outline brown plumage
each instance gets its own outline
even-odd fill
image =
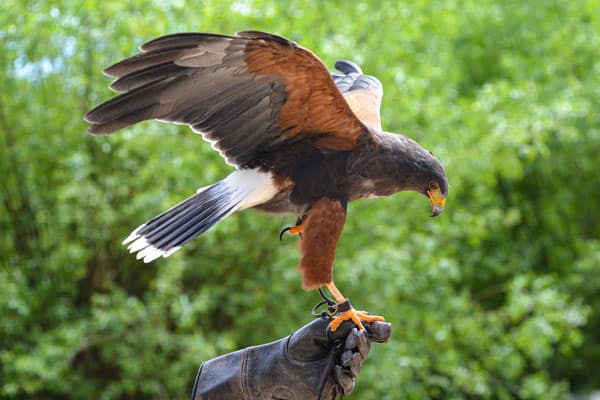
[[[285,46],[279,41],[258,41],[249,42],[244,53],[244,58],[250,73],[261,75],[277,75],[283,81],[287,98],[280,111],[279,130],[292,140],[304,136],[314,136],[312,142],[315,146],[327,150],[350,150],[356,147],[359,136],[366,133],[365,128],[356,117],[333,82],[324,64],[308,50],[294,45],[286,40]],[[252,36],[254,32],[248,33],[241,34]],[[313,113],[316,109],[324,112]]]
[[[345,221],[347,202],[360,198],[389,195],[404,190],[416,191],[429,198],[435,216],[444,208],[448,187],[445,172],[438,160],[415,142],[403,136],[382,132],[379,111],[383,92],[380,81],[363,73],[357,65],[348,61],[339,61],[335,66],[343,74],[330,74],[324,64],[310,51],[280,36],[256,31],[245,31],[232,36],[201,33],[174,34],[153,40],[141,46],[142,54],[128,58],[106,69],[105,74],[116,78],[110,87],[121,94],[85,114],[92,134],[108,134],[138,122],[151,119],[186,124],[210,142],[236,170],[225,179],[206,188],[137,228],[125,241],[131,251],[146,262],[171,255],[188,242],[234,212],[247,208],[256,208],[271,212],[290,212],[298,215],[299,225],[290,229],[291,233],[302,233],[300,269],[304,288],[315,288],[326,285],[340,303],[345,300],[333,283],[332,274],[336,248]],[[358,322],[371,319],[352,310],[343,317]]]
[[[333,280],[333,264],[335,257],[337,244],[342,232],[346,216],[345,206],[340,202],[326,198],[322,198],[314,203],[302,223],[302,238],[300,245],[302,257],[298,268],[301,273],[303,286],[306,290],[318,288]]]

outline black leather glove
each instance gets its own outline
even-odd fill
[[[386,342],[391,334],[391,324],[386,322],[363,323],[367,331],[359,331],[351,321],[345,321],[334,333],[327,330],[330,319],[319,318],[304,326],[290,336],[271,343],[247,348],[212,359],[202,364],[198,372],[192,394],[192,400],[209,399],[227,400],[232,399],[246,399],[250,400],[275,399],[283,400],[334,399],[338,396],[347,396],[353,391],[355,379],[370,349],[370,342]]]

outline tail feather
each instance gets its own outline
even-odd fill
[[[201,189],[194,195],[165,211],[134,230],[123,242],[131,253],[137,253],[137,259],[142,259],[147,263],[161,257],[167,257],[175,252],[192,239],[205,232],[217,223],[239,209],[247,208],[268,200],[277,193],[268,174],[250,170],[237,170],[226,179],[206,188]]]
[[[225,181],[221,181],[194,195],[137,228],[123,243],[129,243],[128,249],[133,253],[138,253],[136,258],[149,262],[162,256],[166,257],[176,251],[193,238],[203,233],[234,211],[240,206],[244,196],[234,190],[230,190]]]

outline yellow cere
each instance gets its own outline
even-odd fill
[[[434,189],[433,191],[428,189],[427,193],[429,198],[432,205],[438,205],[444,207],[445,205],[446,199],[441,193],[439,189]]]

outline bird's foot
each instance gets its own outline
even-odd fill
[[[344,303],[338,304],[337,309],[339,316],[334,319],[329,325],[329,328],[332,332],[337,330],[342,323],[347,320],[351,320],[358,328],[360,330],[365,330],[365,329],[362,323],[363,322],[369,323],[377,321],[385,321],[384,317],[380,316],[369,315],[368,312],[355,310],[350,304],[347,300]]]
[[[279,234],[280,241],[282,240],[283,236],[286,232],[293,235],[300,235],[302,238],[303,226],[300,224],[292,227],[287,227],[281,230],[280,235]]]

